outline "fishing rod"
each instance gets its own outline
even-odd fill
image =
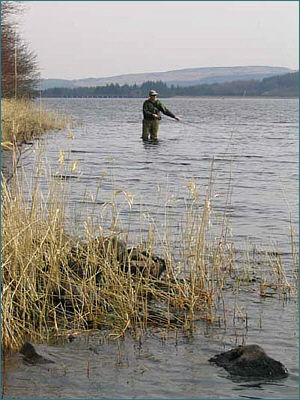
[[[181,121],[177,121],[179,122],[186,125],[191,126],[192,126],[199,129],[199,126],[195,124],[188,122],[180,120]]]

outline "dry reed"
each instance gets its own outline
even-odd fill
[[[70,122],[70,118],[60,115],[55,112],[46,111],[41,104],[35,103],[29,100],[1,99],[1,148],[11,148],[13,143],[21,143],[30,140],[48,130],[57,130],[65,128]]]
[[[94,228],[85,223],[85,236],[78,239],[69,236],[65,229],[65,194],[63,181],[56,180],[50,184],[50,193],[45,197],[41,193],[37,184],[30,191],[30,198],[24,194],[24,182],[18,176],[9,184],[2,178],[1,204],[2,218],[1,230],[2,288],[1,338],[3,350],[18,349],[25,340],[43,341],[76,331],[107,328],[113,338],[120,337],[129,331],[136,337],[151,324],[155,323],[166,328],[180,328],[187,332],[193,331],[195,318],[202,318],[208,321],[214,321],[219,301],[223,299],[223,290],[234,290],[250,280],[246,267],[238,265],[235,261],[234,244],[227,239],[227,220],[223,216],[217,230],[218,217],[213,211],[213,185],[211,180],[205,193],[203,202],[194,181],[188,184],[189,199],[182,231],[181,258],[175,262],[170,240],[164,238],[165,252],[163,256],[167,268],[162,279],[153,273],[153,251],[155,240],[155,230],[150,225],[148,238],[138,238],[129,250],[126,238],[117,233],[118,210],[115,201],[117,194],[121,193],[130,198],[123,190],[113,193],[111,204],[111,231],[104,238],[101,225],[96,228],[100,234],[96,237]],[[280,257],[273,258],[268,254],[263,263],[268,265],[272,279],[280,288],[294,285],[287,278]],[[257,279],[263,289],[268,283],[265,277]],[[136,261],[136,253],[148,255]],[[293,244],[294,258],[296,259],[296,248]],[[137,268],[138,262],[143,264],[142,269]],[[157,305],[162,305],[162,311],[158,311]],[[249,256],[245,262],[250,264]],[[293,243],[296,235],[293,231]]]

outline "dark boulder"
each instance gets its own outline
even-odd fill
[[[33,365],[40,364],[44,364],[53,363],[55,362],[42,356],[37,353],[34,347],[31,343],[27,342],[25,342],[19,352],[23,355],[23,359],[25,363]]]
[[[149,251],[139,247],[127,248],[126,242],[115,236],[107,237],[105,238],[100,236],[85,244],[79,243],[71,248],[71,250],[68,261],[69,266],[79,277],[83,277],[88,264],[91,260],[89,255],[93,254],[97,257],[93,260],[96,266],[95,274],[97,283],[101,283],[101,265],[105,259],[105,263],[109,262],[113,265],[117,263],[119,266],[120,270],[126,273],[128,272],[134,276],[149,278],[158,279],[166,269],[166,264],[164,259],[149,252]]]
[[[86,298],[83,294],[81,284],[81,280],[87,280],[100,287],[106,282],[105,273],[110,265],[115,273],[126,274],[132,278],[133,282],[150,282],[154,285],[159,282],[160,277],[166,270],[166,263],[164,259],[156,255],[141,245],[136,247],[128,248],[126,242],[120,239],[115,235],[108,237],[104,237],[100,235],[99,236],[87,242],[70,242],[66,248],[68,250],[60,265],[61,276],[60,285],[52,288],[51,299],[58,312],[65,312],[72,313],[74,310],[74,299],[79,301],[85,304]],[[104,299],[97,297],[98,305],[101,306],[105,304]],[[142,293],[148,296],[148,298],[152,298],[152,293],[146,290]]]
[[[125,272],[129,272],[135,276],[142,276],[144,277],[158,279],[166,269],[165,260],[149,252],[149,251],[139,247],[127,248],[126,242],[114,236],[110,237],[104,238],[99,237],[94,240],[100,258],[111,259],[112,262],[116,261],[120,264],[120,269]]]
[[[158,256],[151,254],[146,250],[136,248],[132,248],[127,250],[128,256],[123,260],[122,269],[126,272],[130,271],[131,274],[137,276],[142,276],[146,278],[159,279],[163,273],[166,269],[166,264],[164,259]]]
[[[251,378],[257,378],[266,379],[264,378],[275,379],[283,378],[288,375],[288,371],[282,363],[269,357],[261,347],[257,345],[247,345],[243,346],[239,346],[229,351],[217,355],[209,359],[209,361],[214,363],[219,366],[224,368],[232,375]]]

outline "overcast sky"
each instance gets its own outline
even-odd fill
[[[43,78],[64,78],[68,79],[110,76],[131,73],[165,71],[185,68],[250,65],[280,66],[298,69],[299,49],[299,13],[297,1],[173,1],[26,1],[26,10],[22,20],[21,30],[23,37],[37,54]]]

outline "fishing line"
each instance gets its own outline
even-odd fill
[[[188,122],[180,120],[179,123],[194,127],[199,129],[199,126],[195,124]]]

